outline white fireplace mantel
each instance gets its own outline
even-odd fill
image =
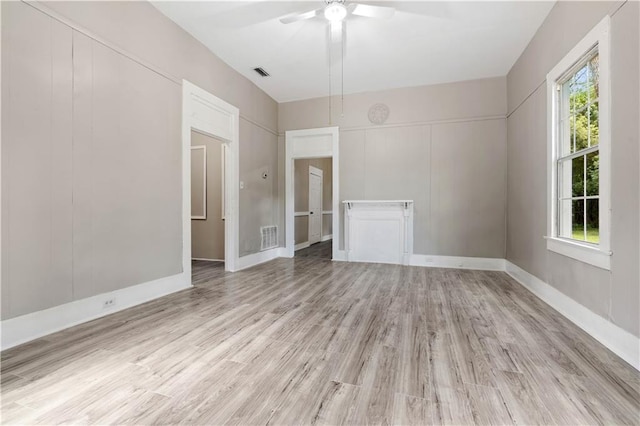
[[[343,200],[345,211],[345,249],[347,261],[401,264],[408,265],[413,251],[413,200]]]

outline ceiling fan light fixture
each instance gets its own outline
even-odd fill
[[[333,2],[325,7],[324,14],[325,18],[331,22],[339,22],[345,19],[347,15],[347,10],[345,6],[341,3],[337,2]]]

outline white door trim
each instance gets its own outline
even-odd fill
[[[311,175],[314,175],[320,177],[320,189],[321,199],[323,196],[323,170],[320,169],[313,166],[309,166],[308,175],[309,173],[308,182],[308,207],[309,211],[308,228],[308,242],[311,243],[312,218],[311,216],[312,212],[311,207]],[[322,215],[320,211],[320,237],[318,242],[322,241],[323,229],[322,231],[323,225]],[[321,204],[320,208],[323,209]],[[321,203],[322,205],[323,199],[322,199]],[[318,214],[317,210],[315,214]]]
[[[238,186],[239,178],[239,109],[225,102],[206,91],[183,79],[182,140],[183,220],[183,273],[186,279],[191,282],[191,169],[190,161],[191,141],[191,131],[195,130],[221,140],[226,147],[226,155],[224,167],[224,192],[223,196],[225,212],[225,271],[236,271],[239,263],[238,248],[239,235],[238,226],[239,202]]]
[[[339,127],[321,128],[289,131],[285,132],[285,249],[286,257],[293,257],[295,253],[294,226],[294,191],[293,176],[295,159],[310,158],[332,158],[332,203],[334,212],[339,212]],[[340,215],[334,214],[332,220],[334,241],[339,241],[340,231],[338,221]],[[332,259],[338,258],[338,244],[333,244]],[[303,143],[304,138],[314,139],[313,143]],[[329,138],[330,142],[325,141]]]

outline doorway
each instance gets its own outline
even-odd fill
[[[191,254],[193,261],[218,262],[223,266],[225,255],[224,201],[224,170],[225,144],[220,140],[192,129],[191,134]]]
[[[321,232],[327,238],[331,240],[329,250],[332,260],[341,260],[345,257],[337,248],[337,244],[332,244],[333,241],[339,241],[340,231],[338,226],[339,200],[339,134],[337,126],[313,129],[287,131],[285,137],[285,247],[287,257],[294,257],[296,251],[307,248],[296,244],[309,243],[309,207],[308,203],[296,206],[295,194],[296,190],[294,182],[303,178],[295,179],[296,162],[301,160],[314,161],[322,159],[332,166],[325,168],[322,173],[323,193],[327,192],[326,187],[331,188],[329,201],[323,200]],[[298,166],[299,176],[306,176],[306,191],[308,195],[309,170],[308,166]],[[304,240],[300,234],[306,234]],[[314,167],[322,169],[316,165],[310,164]],[[322,240],[315,245],[323,244]]]
[[[294,194],[295,216],[294,224],[295,244],[295,255],[301,257],[305,256],[320,257],[331,260],[332,244],[333,210],[332,157],[320,158],[298,159],[294,160]]]
[[[235,271],[239,261],[238,242],[239,237],[238,226],[239,196],[238,192],[239,180],[239,110],[204,90],[183,79],[182,144],[183,196],[183,274],[185,279],[192,283],[192,191],[191,184],[192,136],[196,134],[206,136],[220,142],[224,147],[224,154],[221,160],[221,180],[223,175],[220,214],[224,214],[224,251],[223,255],[225,271]],[[207,209],[206,217],[211,213],[201,199],[200,205],[194,205],[200,215]],[[193,193],[205,194],[204,189],[200,188]],[[200,157],[198,161],[204,161],[200,151]]]

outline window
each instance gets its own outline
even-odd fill
[[[571,71],[570,75],[558,83],[558,139],[556,164],[558,180],[558,207],[558,236],[599,245],[599,137],[598,69],[599,55],[596,47],[576,66],[577,70]]]
[[[608,270],[610,262],[609,239],[609,78],[609,18],[607,17],[594,28],[547,76],[549,111],[549,207],[547,248],[551,250]]]

